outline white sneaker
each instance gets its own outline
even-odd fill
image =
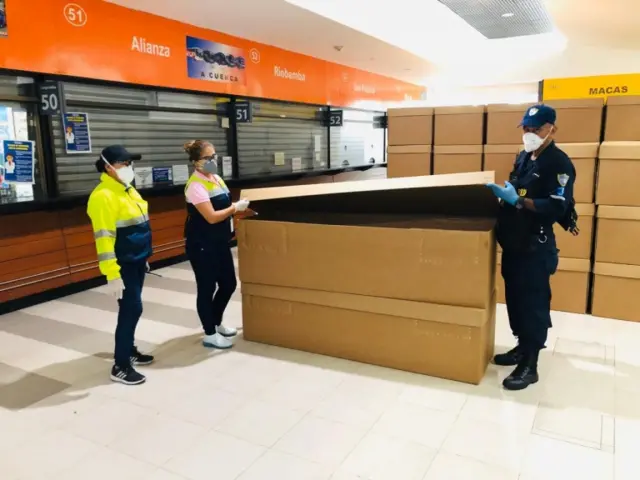
[[[218,333],[212,335],[205,335],[203,339],[203,343],[204,347],[208,348],[223,349],[229,349],[233,347],[233,342],[220,334]]]
[[[224,325],[221,325],[217,327],[217,333],[225,337],[233,337],[237,335],[237,329],[232,327],[228,327]]]

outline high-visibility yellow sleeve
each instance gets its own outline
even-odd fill
[[[102,274],[106,276],[108,281],[120,278],[120,267],[117,262],[115,251],[117,212],[115,208],[114,202],[109,192],[104,191],[94,193],[89,200],[87,211],[92,223],[99,263],[99,267]]]

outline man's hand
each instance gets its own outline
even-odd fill
[[[508,182],[505,182],[505,187],[502,187],[493,183],[487,184],[487,187],[490,188],[496,197],[513,206],[515,205],[519,197],[519,196],[512,184]]]

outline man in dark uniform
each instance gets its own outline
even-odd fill
[[[550,307],[551,299],[550,277],[555,273],[558,265],[558,251],[552,226],[557,222],[577,236],[576,216],[574,206],[573,191],[576,175],[574,165],[568,156],[554,144],[556,113],[554,109],[546,105],[536,105],[527,109],[522,122],[524,149],[518,156],[508,182],[502,187],[495,184],[487,185],[501,201],[497,225],[497,238],[502,248],[502,275],[504,279],[506,304],[511,329],[519,344],[510,351],[494,356],[494,364],[517,367],[503,382],[503,386],[510,390],[521,390],[538,381],[537,367],[539,351],[545,347],[548,329],[551,325]]]

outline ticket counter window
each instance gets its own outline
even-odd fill
[[[3,101],[0,100],[0,204],[32,201],[42,196],[38,151],[36,137],[35,119],[30,105]]]

